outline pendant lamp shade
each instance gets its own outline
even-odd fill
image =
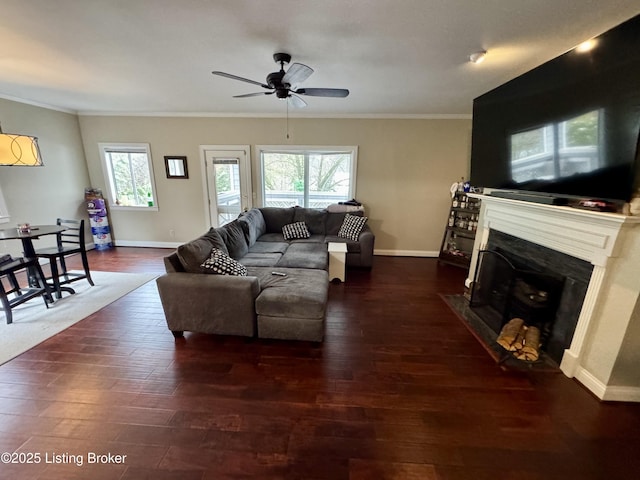
[[[36,137],[26,135],[3,133],[0,127],[0,166],[42,166],[43,164]]]

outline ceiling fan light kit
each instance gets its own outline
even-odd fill
[[[299,95],[323,97],[343,98],[349,96],[349,90],[345,89],[327,88],[297,88],[297,85],[305,81],[314,71],[314,70],[306,65],[299,63],[293,63],[286,72],[283,67],[291,62],[291,55],[286,53],[275,53],[273,56],[275,62],[280,64],[280,71],[269,73],[266,78],[266,83],[257,82],[257,81],[220,71],[213,71],[212,74],[260,86],[269,91],[244,94],[240,95],[235,95],[234,98],[244,98],[265,95],[270,95],[275,93],[277,98],[283,99],[287,99],[291,106],[297,108],[304,108],[307,104]]]

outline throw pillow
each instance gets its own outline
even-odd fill
[[[202,268],[205,273],[209,273],[223,275],[247,276],[247,271],[246,267],[227,255],[221,249],[213,248],[210,257],[204,261],[201,265]]]
[[[352,214],[346,214],[344,218],[343,223],[338,232],[338,237],[345,238],[355,241],[357,241],[361,232],[365,225],[367,221],[368,217],[351,215]]]
[[[282,226],[282,232],[285,240],[298,239],[305,239],[310,237],[310,233],[307,227],[305,222],[296,222]]]

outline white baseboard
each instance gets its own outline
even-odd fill
[[[579,366],[575,370],[574,378],[578,380],[581,383],[597,397],[601,400],[603,400],[607,389],[606,385],[596,378],[595,376],[585,369]]]
[[[569,355],[567,355],[568,351],[566,351],[561,365],[561,369],[568,377],[572,376],[582,384],[598,398],[603,401],[634,402],[640,402],[640,387],[630,386],[608,386],[595,377],[594,375],[579,365],[576,359]]]
[[[572,378],[576,375],[576,371],[578,370],[579,366],[579,361],[577,356],[569,349],[565,349],[560,365],[560,369],[567,377]]]
[[[429,251],[407,250],[394,250],[378,249],[374,249],[374,255],[385,256],[392,256],[415,257],[424,257],[437,258],[439,255],[439,251]]]
[[[114,246],[131,247],[136,247],[159,248],[170,248],[174,249],[186,242],[168,242],[146,241],[122,240],[118,240],[114,242]]]
[[[606,387],[606,391],[602,399],[606,401],[633,402],[640,402],[640,387],[611,386]]]

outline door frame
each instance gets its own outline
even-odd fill
[[[206,161],[208,152],[224,152],[235,151],[244,153],[245,159],[240,166],[240,174],[248,190],[246,193],[246,205],[243,207],[249,209],[253,207],[253,191],[251,171],[251,152],[250,145],[200,145],[199,149],[200,153],[200,164],[204,205],[205,225],[209,228],[213,227],[211,211],[212,193],[215,199],[215,192],[210,192],[209,188]]]

